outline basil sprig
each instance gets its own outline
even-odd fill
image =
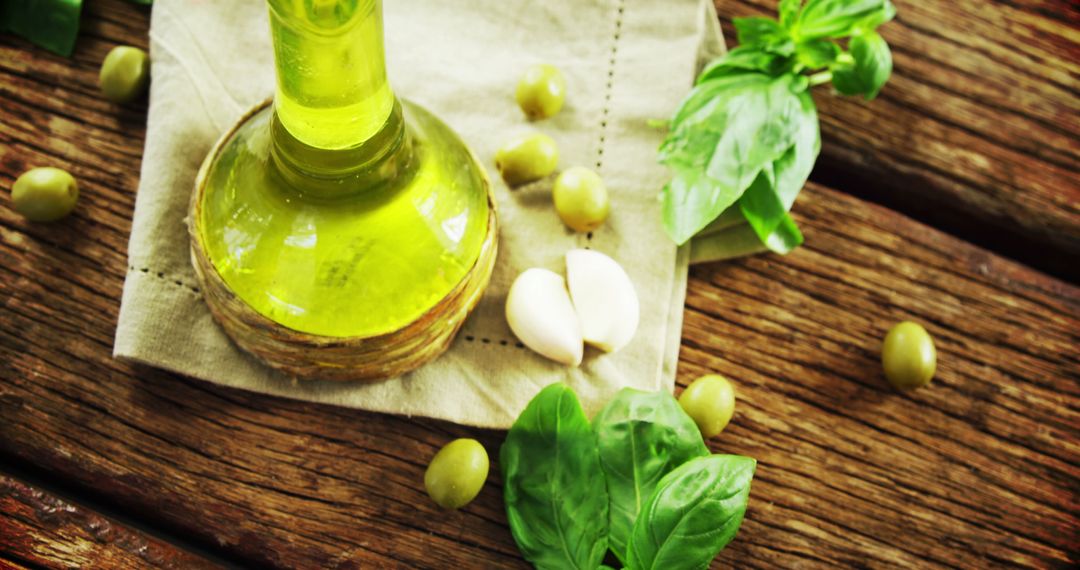
[[[891,74],[892,63],[888,45],[874,29],[895,17],[895,7],[887,0],[780,0],[777,19],[756,17],[733,19],[740,45],[706,67],[670,122],[670,131],[659,151],[659,161],[671,169],[673,176],[662,192],[662,213],[665,230],[678,245],[685,242],[733,207],[770,250],[785,254],[802,243],[803,238],[788,211],[809,176],[820,149],[820,135],[816,108],[808,92],[812,86],[831,82],[839,93],[874,99]],[[837,41],[850,37],[846,51]]]
[[[511,429],[500,451],[506,509],[512,534],[524,556],[538,568],[609,569],[601,564],[609,547],[627,570],[687,570],[705,567],[735,535],[744,516],[755,460],[735,455],[710,455],[697,428],[670,394],[624,389],[599,413],[590,426],[572,389],[558,382],[543,389],[528,405]]]

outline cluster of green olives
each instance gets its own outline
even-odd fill
[[[78,185],[74,177],[63,169],[52,167],[36,167],[25,172],[17,178],[11,189],[11,196],[14,210],[29,220],[36,222],[49,222],[58,220],[66,216],[74,209],[79,197]],[[112,49],[103,61],[99,75],[99,87],[108,100],[118,103],[124,103],[132,101],[144,92],[149,81],[149,60],[145,51],[132,46],[119,46]]]
[[[574,167],[563,172],[556,178],[552,194],[555,208],[561,220],[575,232],[592,232],[606,221],[610,208],[607,190],[600,176],[585,167]],[[542,179],[554,173],[558,165],[559,155],[556,143],[550,136],[534,132],[513,139],[497,151],[495,158],[496,168],[509,186],[517,186]],[[515,95],[518,105],[529,120],[538,120],[552,117],[562,109],[566,94],[566,81],[558,68],[547,64],[540,64],[529,68],[518,83]]]

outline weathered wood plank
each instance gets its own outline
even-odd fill
[[[772,538],[781,530],[790,549],[843,567],[872,560],[872,566],[959,567],[1068,567],[1077,557],[1080,431],[1080,293],[884,210],[812,185],[796,217],[806,229],[807,246],[783,259],[763,257],[695,269],[691,282],[684,333],[683,374],[718,370],[738,381],[741,404],[735,427],[723,436],[737,450],[761,461],[754,508],[768,512],[764,520],[748,516],[749,526]],[[939,350],[939,374],[930,388],[909,394],[896,393],[884,382],[878,358],[881,339],[890,324],[907,319],[923,322],[934,336]]]
[[[5,475],[0,475],[0,567],[6,563],[48,568],[119,569],[165,568],[185,569],[216,568],[215,564],[144,533],[127,527],[87,509]]]
[[[869,198],[976,241],[1023,262],[1077,280],[1080,270],[1070,259],[1080,255],[1080,31],[1080,6],[1070,1],[895,0],[899,17],[879,30],[893,48],[894,74],[880,96],[869,104],[860,98],[833,96],[826,87],[814,92],[821,116],[823,147],[814,178]],[[731,17],[775,14],[777,0],[715,0],[728,39],[734,41]]]

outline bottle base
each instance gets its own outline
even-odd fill
[[[189,212],[191,255],[204,296],[215,319],[238,345],[272,367],[296,377],[347,380],[375,380],[397,376],[421,366],[446,350],[487,286],[496,259],[497,225],[494,202],[484,170],[451,130],[423,109],[406,103],[406,119],[416,156],[410,172],[388,178],[387,184],[350,197],[304,196],[303,189],[281,181],[269,159],[269,100],[252,110],[218,142],[200,169]]]

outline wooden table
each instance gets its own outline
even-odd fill
[[[736,418],[712,448],[756,457],[760,463],[743,529],[713,567],[768,568],[809,567],[1075,567],[1080,561],[1080,230],[1080,25],[1077,4],[1059,0],[896,0],[900,17],[882,30],[894,51],[896,73],[873,104],[817,92],[823,124],[823,157],[794,211],[808,243],[787,257],[763,256],[691,270],[678,384],[713,370],[735,379],[740,398]],[[145,567],[523,568],[505,522],[497,469],[478,499],[462,512],[440,513],[424,495],[421,473],[435,449],[456,436],[477,437],[494,452],[505,434],[254,395],[115,361],[110,355],[126,262],[125,253],[144,137],[145,103],[120,108],[104,102],[95,87],[98,64],[113,44],[147,45],[148,10],[119,0],[89,1],[74,58],[58,58],[10,36],[0,36],[0,345],[0,567]],[[909,394],[894,393],[882,378],[877,353],[886,328],[903,318],[923,322],[938,341],[940,372],[931,387]],[[83,196],[73,217],[54,225],[29,224],[12,211],[7,191],[17,174],[34,165],[60,165],[81,180]],[[718,1],[727,33],[730,17],[771,11],[775,0]]]

